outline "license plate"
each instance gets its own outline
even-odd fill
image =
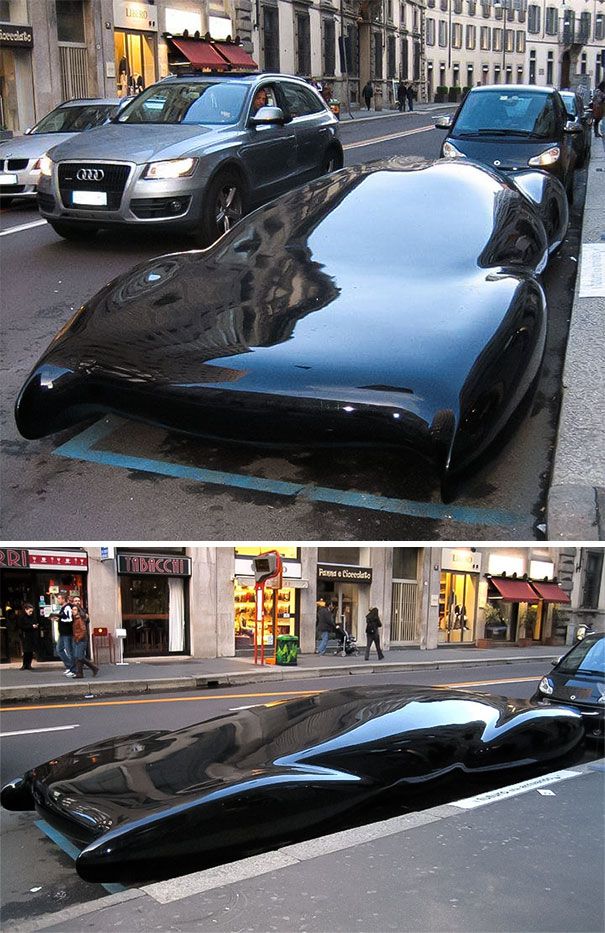
[[[0,173],[0,185],[18,185],[18,176],[15,174],[6,174]]]
[[[105,192],[89,191],[72,191],[72,204],[86,205],[91,206],[107,206],[107,195]]]

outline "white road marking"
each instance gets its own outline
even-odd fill
[[[9,736],[13,736],[35,734],[46,732],[50,732],[74,729],[79,728],[79,724],[74,724],[72,725],[66,725],[62,726],[28,730],[0,733],[0,738],[5,738]]]
[[[20,232],[39,226],[43,225],[47,225],[47,220],[42,219],[28,223],[16,226],[0,231],[0,236],[4,236]]]
[[[580,771],[562,770],[539,777],[483,793],[475,796],[452,802],[450,805],[463,809],[471,809],[500,800],[514,796],[554,783],[581,775]]]
[[[362,147],[371,146],[375,144],[406,137],[431,130],[434,130],[434,125],[421,127],[403,132],[391,134],[376,138],[356,142],[343,145],[343,149],[346,150]]]

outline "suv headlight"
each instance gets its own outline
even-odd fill
[[[553,694],[554,690],[554,686],[552,680],[546,676],[541,679],[538,687],[538,691],[543,694],[549,696]]]
[[[466,156],[461,152],[449,141],[445,141],[443,145],[443,157],[452,159],[459,158],[465,158]]]
[[[153,162],[148,164],[143,174],[143,178],[150,179],[169,179],[182,177],[191,175],[195,169],[197,163],[197,159],[191,158],[184,158],[173,160]]]
[[[539,155],[532,158],[528,161],[528,165],[537,167],[553,165],[559,160],[561,152],[560,148],[557,145],[543,152]]]
[[[45,153],[38,161],[35,167],[37,167],[42,175],[51,177],[52,173],[52,169],[53,163],[51,159]]]

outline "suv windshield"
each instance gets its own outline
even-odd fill
[[[557,668],[560,673],[592,672],[605,676],[605,638],[596,639],[587,636],[573,648]]]
[[[552,97],[548,92],[505,90],[471,92],[467,97],[455,122],[454,135],[487,135],[491,132],[504,137],[509,133],[547,139],[556,138],[557,132],[557,117]]]
[[[121,112],[117,122],[139,124],[143,123],[164,124],[205,124],[218,125],[233,124],[238,121],[248,89],[246,85],[227,82],[191,83],[180,82],[153,86],[141,94]]]
[[[59,107],[44,117],[32,130],[32,134],[77,132],[86,130],[101,125],[118,110],[118,104],[101,104],[97,103]]]

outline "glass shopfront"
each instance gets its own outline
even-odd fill
[[[63,551],[16,549],[2,549],[0,553],[0,664],[21,660],[22,653],[18,630],[18,619],[24,603],[31,603],[34,607],[35,620],[38,625],[34,655],[39,662],[56,660],[54,647],[58,638],[57,622],[53,616],[59,612],[58,595],[63,592],[70,598],[79,596],[86,607],[87,603],[86,585],[88,562],[85,551]]]
[[[243,546],[235,548],[236,571],[234,583],[234,621],[236,654],[249,654],[253,652],[255,637],[255,588],[251,558],[267,551],[278,550],[283,562],[282,586],[279,590],[265,589],[264,600],[264,615],[262,627],[262,637],[265,647],[273,648],[273,621],[275,616],[277,635],[300,635],[300,588],[307,584],[302,579],[298,548],[264,544],[257,546]]]
[[[157,33],[156,9],[148,4],[131,0],[114,0],[114,24],[115,68],[117,87],[117,96],[122,97],[137,94],[156,81]]]
[[[366,603],[362,608],[360,595],[372,581],[372,568],[360,566],[360,548],[344,547],[324,547],[318,549],[317,580],[317,598],[325,600],[327,605],[336,603],[335,621],[343,626],[346,631],[358,639],[365,638],[365,614],[369,607]]]
[[[117,566],[120,582],[120,593],[122,626],[126,631],[124,657],[164,656],[189,653],[189,621],[187,580],[191,574],[191,559],[182,555],[184,551],[166,552],[121,552],[117,556]]]
[[[468,644],[474,642],[478,595],[479,575],[481,567],[481,555],[472,549],[459,549],[443,548],[442,552],[439,603],[439,621],[438,644]]]

